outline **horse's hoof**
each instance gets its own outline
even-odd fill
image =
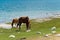
[[[32,30],[28,30],[25,32],[30,32]]]

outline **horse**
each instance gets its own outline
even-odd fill
[[[28,16],[25,17],[26,16],[21,17],[18,19],[13,19],[12,21],[12,25],[11,23],[13,29],[13,24],[17,24],[16,28],[18,29],[18,27],[20,31],[21,27],[21,24],[24,23],[26,24],[26,28],[28,31],[31,27],[30,26],[30,21]]]
[[[20,17],[18,20],[17,27],[17,29],[19,25],[19,30],[22,28],[20,27],[22,23],[25,23],[26,24],[26,28],[28,31],[31,27],[30,26],[30,21],[28,16],[24,17]]]
[[[11,25],[13,29],[13,25],[15,24],[15,27],[17,25],[18,21],[17,17],[16,19],[15,17],[12,21]]]

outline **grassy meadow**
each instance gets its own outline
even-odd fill
[[[33,20],[31,20],[31,31],[30,32],[26,32],[25,24],[23,25],[22,26],[21,30],[17,32],[16,29],[17,28],[8,29],[4,29],[0,28],[0,40],[20,40],[20,38],[24,37],[28,38],[32,37],[33,38],[34,37],[43,36],[43,35],[51,33],[51,29],[54,25],[57,29],[56,30],[57,33],[60,33],[60,18],[55,18],[49,21],[41,22],[43,23],[37,22],[33,22]],[[10,38],[9,35],[15,35],[15,38]],[[41,32],[41,34],[37,34],[37,32]]]

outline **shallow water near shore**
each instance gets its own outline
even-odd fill
[[[13,28],[12,27],[10,24],[0,23],[0,28],[9,29]]]
[[[59,11],[54,12],[53,10],[53,12],[49,11],[24,11],[22,12],[0,12],[0,23],[2,23],[11,22],[13,18],[18,18],[22,16],[27,16],[31,19],[38,18],[43,18],[52,16],[56,16],[53,14],[58,14],[60,13],[56,13]]]

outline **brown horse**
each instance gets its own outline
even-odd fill
[[[20,27],[22,23],[25,23],[26,25],[26,29],[29,30],[30,28],[30,24],[29,17],[28,16],[24,17],[20,17],[18,20],[17,27],[17,29],[19,25],[19,29],[22,28]]]
[[[19,19],[13,19],[12,24],[12,28],[14,23],[17,24],[17,28],[21,29],[20,28],[22,27],[20,27],[22,23],[25,23],[26,25],[26,29],[29,30],[30,28],[30,21],[28,16],[24,17],[20,17]]]
[[[16,18],[12,20],[12,25],[11,23],[12,27],[12,29],[14,24],[17,25],[18,21],[18,19]]]

